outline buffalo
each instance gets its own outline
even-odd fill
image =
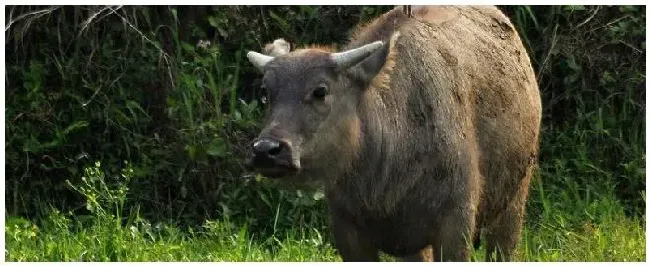
[[[380,251],[410,261],[469,261],[473,243],[484,239],[488,260],[512,261],[523,223],[529,184],[537,166],[541,112],[541,101],[535,75],[528,55],[517,32],[508,18],[494,6],[411,6],[408,12],[395,8],[366,25],[359,27],[345,46],[338,51],[333,47],[313,45],[290,51],[286,41],[276,42],[282,50],[267,45],[267,54],[249,51],[247,58],[263,74],[262,85],[267,92],[268,103],[263,128],[250,147],[252,164],[259,173],[280,180],[320,184],[324,188],[336,247],[344,261],[378,261]]]

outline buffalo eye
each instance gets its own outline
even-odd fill
[[[327,88],[323,85],[318,87],[312,93],[314,99],[323,100],[328,93],[328,92]]]
[[[266,104],[268,100],[267,99],[268,91],[265,85],[263,83],[261,86],[260,84],[260,89],[262,94],[263,94],[261,98],[261,102],[262,104]]]

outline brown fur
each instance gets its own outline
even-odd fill
[[[370,84],[369,89],[374,90],[388,89],[390,81],[390,76],[395,66],[395,61],[398,56],[398,53],[395,48],[395,43],[398,39],[401,33],[397,32],[392,35],[389,45],[389,49],[387,57],[383,67],[380,71],[375,77]]]
[[[318,50],[330,53],[336,52],[337,51],[335,47],[331,45],[323,45],[315,44],[312,44],[305,46],[298,49],[299,50]]]
[[[275,102],[268,113],[271,123],[262,131],[261,136],[276,134],[278,138],[291,139],[291,157],[301,162],[301,171],[288,178],[294,180],[318,180],[325,186],[337,249],[345,261],[377,261],[379,250],[408,260],[434,260],[467,261],[473,240],[483,229],[488,253],[497,252],[496,260],[512,260],[522,224],[528,189],[536,164],[541,114],[539,91],[527,53],[510,21],[496,7],[423,7],[413,6],[410,17],[398,7],[356,31],[344,51],[380,40],[387,45],[357,65],[343,71],[336,70],[324,49],[299,50],[273,60],[265,69],[265,80]],[[324,80],[329,86],[329,95],[321,102],[306,101],[316,84]]]

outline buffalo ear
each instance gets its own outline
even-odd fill
[[[390,41],[387,45],[382,42],[381,46],[374,50],[368,55],[357,62],[348,69],[348,73],[350,73],[354,79],[360,82],[364,88],[367,88],[380,71],[384,68],[387,63],[394,64],[394,62],[387,62],[387,60],[394,60],[391,55],[389,59],[389,54],[393,48],[400,34],[399,32],[395,32],[391,37]],[[372,43],[356,49],[359,49],[375,43]]]

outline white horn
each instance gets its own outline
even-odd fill
[[[380,48],[384,45],[384,41],[377,41],[348,51],[337,53],[331,54],[331,59],[335,62],[339,69],[342,69],[350,67],[360,62],[369,56],[375,51]]]
[[[261,71],[263,71],[264,67],[266,64],[274,59],[274,57],[261,54],[256,52],[251,51],[247,53],[247,57],[251,63]]]

